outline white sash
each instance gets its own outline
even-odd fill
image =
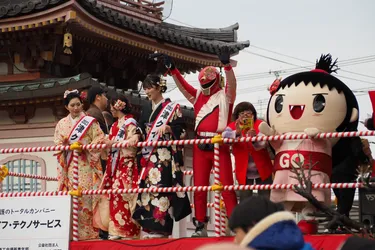
[[[124,140],[126,135],[126,127],[131,124],[133,124],[137,127],[137,123],[135,119],[131,118],[127,118],[124,123],[122,127],[119,130],[114,140],[116,142],[121,141],[119,140]],[[118,163],[120,154],[119,155],[120,149],[121,148],[113,148],[111,152],[112,157],[111,164],[111,176],[113,176],[115,169]]]
[[[76,124],[70,133],[69,138],[69,144],[71,144],[75,142],[77,142],[84,137],[88,129],[92,124],[95,120],[95,118],[90,116],[83,116]],[[72,151],[68,151],[66,159],[67,166],[69,166],[71,162],[72,158]]]
[[[212,132],[222,132],[226,128],[228,119],[229,109],[229,105],[224,90],[221,90],[211,96],[210,97],[208,101],[204,104],[198,112],[195,123],[195,131],[197,131],[197,129],[200,123],[205,119],[209,118],[209,116],[218,106],[219,110],[219,115],[217,123],[218,123],[217,131],[209,131]]]
[[[170,120],[175,111],[178,106],[179,105],[175,102],[170,102],[165,106],[159,114],[157,118],[154,122],[151,129],[148,134],[146,141],[147,142],[153,142],[158,141],[160,137],[158,133],[157,132],[160,127],[167,124]],[[148,161],[155,148],[154,146],[149,146],[147,147],[143,147],[142,152],[143,157]]]

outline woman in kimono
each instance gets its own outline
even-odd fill
[[[158,76],[154,75],[148,75],[143,83],[143,88],[147,95],[150,102],[142,107],[142,112],[139,123],[147,142],[160,141],[179,140],[184,138],[185,134],[185,127],[180,108],[178,104],[173,102],[169,99],[164,99],[163,94],[167,89],[165,81]],[[167,237],[172,234],[173,224],[173,220],[178,221],[182,219],[191,213],[190,202],[188,196],[184,191],[179,193],[142,193],[138,195],[137,205],[133,217],[142,227],[142,238],[156,238]],[[140,179],[140,188],[163,187],[178,187],[183,186],[183,175],[182,171],[183,163],[183,147],[179,146],[159,146],[157,147],[144,147],[138,155],[139,164],[142,168]]]
[[[137,188],[138,176],[138,172],[136,160],[137,147],[133,146],[138,142],[141,132],[137,127],[137,123],[130,113],[130,105],[128,100],[124,96],[120,95],[116,98],[111,100],[111,112],[113,116],[118,119],[112,126],[110,131],[109,138],[110,142],[107,142],[110,146],[117,142],[127,141],[131,147],[111,149],[110,153],[108,157],[106,170],[101,187],[103,189],[124,189]],[[109,223],[105,229],[109,232],[109,240],[115,240],[122,238],[138,238],[140,233],[140,227],[132,218],[136,203],[137,194],[110,194],[106,197],[109,198]]]
[[[67,90],[64,94],[64,103],[67,110],[69,111],[69,115],[59,121],[55,129],[54,140],[55,145],[69,145],[75,142],[83,144],[92,144],[103,143],[104,139],[104,135],[95,119],[89,116],[85,116],[83,112],[83,104],[80,96],[78,90],[71,91]],[[100,162],[100,151],[83,151],[79,153],[78,161],[79,187],[83,190],[92,190],[98,188],[102,180],[102,170]],[[92,196],[86,195],[79,198],[78,212],[79,224],[78,226],[79,240],[86,240],[98,238],[98,231],[94,226],[93,213],[98,204],[99,196]],[[57,153],[57,158],[59,163],[58,170],[58,191],[64,191],[73,190],[73,163],[72,159],[73,153],[71,150]]]

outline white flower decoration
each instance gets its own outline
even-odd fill
[[[161,212],[165,212],[169,209],[170,205],[169,199],[166,197],[161,197],[159,200],[159,206],[158,204],[159,209]]]
[[[186,195],[186,193],[184,192],[176,192],[177,197],[180,198],[184,198]],[[177,184],[176,187],[181,187],[181,185]]]
[[[152,163],[156,163],[157,162],[157,158],[156,155],[152,155],[150,158],[150,160]]]
[[[142,193],[141,198],[142,206],[146,206],[149,202],[150,201],[150,197],[149,193]]]
[[[171,155],[170,151],[166,148],[159,148],[158,147],[157,152],[159,156],[159,159],[162,161],[170,160],[171,159]]]
[[[125,224],[125,220],[122,219],[117,222],[122,226],[126,225]]]
[[[159,207],[159,200],[156,198],[152,200],[151,203],[153,206],[158,207]]]
[[[149,172],[149,179],[152,184],[155,185],[159,182],[161,181],[161,175],[160,171],[156,168],[152,168]]]
[[[115,219],[118,221],[122,219],[122,217],[120,213],[119,212],[115,214]]]
[[[118,179],[116,179],[112,186],[113,189],[118,189],[120,185],[120,183]]]

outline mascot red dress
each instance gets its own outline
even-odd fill
[[[351,90],[341,81],[329,73],[336,72],[336,61],[332,64],[331,55],[322,55],[313,71],[298,73],[288,77],[282,81],[275,81],[270,89],[271,95],[268,106],[267,115],[267,123],[261,123],[259,130],[266,135],[289,135],[306,133],[310,139],[274,141],[270,142],[275,151],[274,170],[275,168],[274,184],[299,184],[295,178],[295,174],[291,171],[292,167],[298,167],[296,162],[302,162],[305,169],[310,162],[315,165],[312,169],[311,183],[329,183],[332,170],[332,147],[339,139],[314,139],[313,137],[319,133],[325,132],[344,131],[348,123],[358,123],[358,104]],[[283,202],[286,209],[291,211],[302,212],[303,219],[299,224],[304,233],[313,233],[317,231],[317,225],[311,215],[315,208],[305,199],[292,190],[272,190],[270,199],[275,202]],[[329,204],[331,200],[330,189],[315,189],[312,194],[321,202]]]
[[[190,85],[184,78],[168,56],[164,55],[164,62],[179,89],[194,107],[195,117],[195,130],[196,138],[211,138],[223,132],[229,123],[236,95],[236,79],[232,68],[229,63],[230,55],[228,49],[223,49],[218,57],[224,66],[227,83],[224,90],[221,85],[221,76],[218,70],[214,67],[210,66],[206,67],[200,71],[198,78],[201,88],[197,89]],[[209,186],[210,173],[214,164],[213,148],[213,144],[202,144],[193,146],[193,178],[195,186]],[[207,192],[194,192],[194,197],[195,217],[193,221],[197,231],[191,237],[202,237],[207,236],[206,226],[208,221],[206,214],[207,210]],[[229,146],[224,144],[220,146],[220,180],[223,185],[233,185],[233,179]],[[222,194],[225,204],[228,218],[233,209],[237,204],[237,198],[234,191],[223,191]]]

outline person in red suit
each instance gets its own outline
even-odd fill
[[[229,124],[236,95],[236,78],[230,63],[230,52],[228,47],[222,49],[218,56],[224,67],[227,83],[224,88],[221,84],[221,76],[218,70],[214,67],[210,66],[206,67],[200,71],[198,78],[200,85],[199,89],[195,88],[187,82],[176,67],[171,59],[167,55],[163,55],[164,63],[169,72],[172,76],[178,88],[194,107],[195,117],[195,133],[197,139],[207,138],[211,138],[221,133]],[[214,165],[214,153],[212,144],[201,144],[193,146],[193,178],[195,186],[208,186],[209,182],[211,169]],[[194,192],[194,197],[195,217],[192,221],[196,227],[195,233],[191,237],[207,237],[207,231],[206,226],[208,221],[207,214],[207,192]],[[233,185],[233,179],[229,146],[225,144],[220,146],[220,180],[223,185]],[[237,199],[234,191],[223,191],[222,194],[224,201],[228,218],[232,211],[237,204]]]
[[[272,184],[272,178],[273,166],[267,147],[267,142],[248,142],[234,143],[232,146],[232,150],[235,160],[235,173],[239,185],[267,184]],[[252,104],[248,102],[240,102],[235,108],[233,112],[233,122],[229,124],[226,130],[223,134],[224,137],[233,138],[240,136],[254,136],[259,135],[259,126],[263,121],[257,118],[257,114],[256,110]],[[252,195],[252,190],[248,191],[240,191],[240,202]],[[269,198],[270,194],[270,190],[258,190],[259,194]],[[247,126],[247,122],[248,121],[252,124]]]

